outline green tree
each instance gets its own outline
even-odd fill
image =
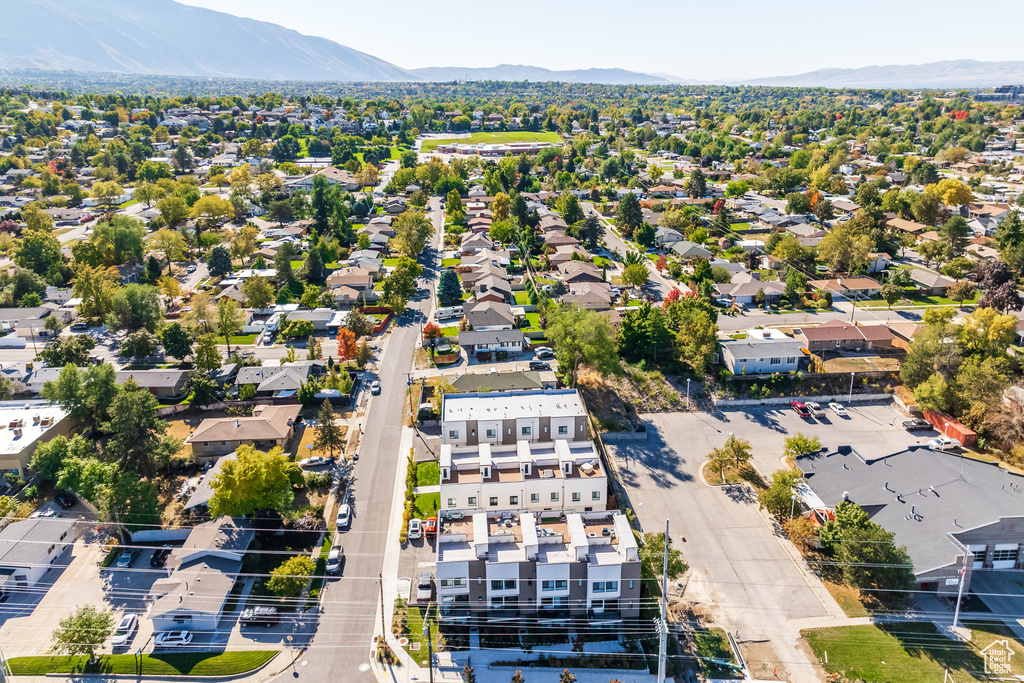
[[[158,338],[147,330],[140,329],[130,333],[122,344],[119,353],[121,356],[133,358],[137,361],[152,356],[158,343]]]
[[[624,269],[622,277],[622,283],[628,286],[635,287],[641,287],[647,283],[649,279],[649,272],[645,264],[641,263],[627,265]]]
[[[803,455],[818,452],[822,447],[819,437],[810,437],[798,431],[795,435],[788,437],[784,440],[784,455],[791,458],[796,458]]]
[[[184,198],[176,196],[171,196],[158,201],[157,208],[161,216],[165,223],[173,228],[185,222],[189,216],[189,207]]]
[[[572,225],[584,219],[584,213],[577,197],[566,190],[557,201],[557,208],[566,224]]]
[[[337,423],[333,407],[329,400],[325,399],[318,413],[318,424],[314,438],[313,449],[321,453],[326,451],[333,460],[336,449],[343,452],[344,446],[344,436],[341,428]]]
[[[112,266],[117,266],[129,263],[140,263],[143,259],[146,230],[141,221],[125,216],[115,216],[109,221],[101,223],[95,227],[91,240],[96,246],[100,253],[103,265]]]
[[[163,328],[160,333],[161,341],[166,354],[181,361],[182,361],[192,353],[192,348],[193,340],[191,334],[179,322],[172,322]]]
[[[462,302],[462,292],[457,273],[452,270],[443,270],[440,277],[438,288],[438,298],[441,306],[450,307]]]
[[[643,544],[639,550],[643,578],[659,580],[663,573],[666,537],[664,532],[653,533],[649,532],[643,534]],[[682,557],[682,553],[673,546],[671,538],[668,538],[668,578],[674,580],[686,572],[688,568]]]
[[[226,297],[219,300],[217,306],[217,321],[218,333],[224,337],[229,356],[231,352],[230,345],[230,339],[241,331],[243,324],[243,316],[236,302]]]
[[[74,419],[80,422],[84,430],[89,431],[97,430],[107,418],[109,407],[118,390],[115,371],[111,365],[103,364],[80,371],[76,364],[66,363],[56,379],[45,382],[42,392],[43,397],[60,405]]]
[[[153,477],[158,464],[164,464],[180,446],[180,440],[165,436],[167,422],[157,416],[159,404],[155,396],[130,379],[121,385],[109,408],[109,420],[103,424],[103,428],[110,436],[106,445],[106,454],[123,469],[133,470],[145,477]]]
[[[884,282],[881,288],[881,296],[886,302],[889,308],[903,297],[904,293],[903,288],[891,282]]]
[[[802,297],[806,291],[808,279],[803,273],[793,268],[787,268],[785,296],[789,301],[797,301]]]
[[[220,388],[216,381],[212,378],[208,372],[193,372],[189,379],[185,391],[186,394],[190,395],[190,401],[191,405],[201,407],[216,403],[220,397]]]
[[[842,566],[844,580],[854,587],[867,590],[908,591],[914,587],[913,563],[905,546],[896,546],[893,541],[895,535],[873,522],[868,522],[865,526],[848,530],[837,545],[835,551],[836,561]]]
[[[108,610],[102,610],[94,606],[87,605],[78,607],[72,612],[61,619],[58,626],[52,633],[53,651],[58,654],[76,656],[86,656],[91,660],[95,658],[96,651],[114,632],[113,613]]]
[[[293,598],[298,597],[311,578],[316,569],[316,563],[307,555],[296,555],[286,560],[280,565],[270,571],[271,576],[267,582],[267,588],[273,593],[281,597]]]
[[[49,344],[37,354],[36,360],[45,362],[49,367],[63,367],[69,364],[79,367],[86,366],[89,362],[89,352],[97,345],[94,339],[87,335],[76,335],[57,340]]]
[[[615,218],[616,224],[619,228],[621,233],[627,238],[632,238],[633,232],[643,221],[643,216],[639,201],[635,194],[631,193],[627,193],[621,199],[616,210]]]
[[[157,288],[150,285],[130,284],[115,292],[112,300],[111,311],[108,317],[108,324],[112,329],[132,331],[144,329],[153,334],[163,318],[163,310]]]
[[[947,288],[947,296],[951,299],[957,301],[960,305],[966,300],[974,298],[976,293],[975,285],[967,280],[959,280]]]
[[[667,322],[661,309],[645,302],[636,310],[626,312],[623,316],[617,337],[620,354],[627,358],[634,360],[644,357],[650,357],[656,364],[659,351],[668,348],[672,340],[672,335],[667,326]]]
[[[16,264],[35,273],[51,282],[57,282],[61,280],[60,272],[63,261],[60,242],[52,233],[39,230],[26,230],[20,239],[15,253],[14,260]]]
[[[233,269],[230,253],[227,248],[220,246],[216,246],[210,251],[206,262],[210,275],[214,277],[224,277],[232,273]]]
[[[953,259],[962,256],[969,241],[972,232],[965,219],[958,215],[954,215],[942,225],[939,232],[941,240],[946,249],[946,253],[947,259]]]
[[[634,239],[637,243],[646,248],[654,246],[656,234],[655,228],[648,223],[644,222],[634,230]]]
[[[614,333],[607,318],[593,311],[580,309],[569,306],[554,306],[548,313],[548,324],[546,331],[550,340],[554,343],[560,370],[562,370],[569,386],[575,386],[577,374],[581,365],[590,365],[603,375],[620,373],[621,369],[614,339]]]
[[[260,276],[255,276],[246,279],[242,285],[242,292],[246,299],[246,305],[251,308],[256,309],[265,309],[272,305],[275,300],[277,292],[271,283],[268,279]]]
[[[235,211],[231,202],[215,195],[207,195],[198,199],[192,207],[190,214],[194,220],[196,239],[198,243],[202,232],[213,228],[222,222],[234,216]]]
[[[219,473],[212,482],[213,494],[209,502],[211,517],[249,515],[261,510],[274,510],[283,515],[290,511],[294,497],[292,486],[293,480],[301,479],[301,470],[278,446],[268,452],[257,451],[254,446],[246,444],[238,447],[236,459],[223,462]]]
[[[691,173],[686,185],[686,193],[692,198],[703,198],[707,193],[707,185],[705,176],[700,168],[696,168]]]
[[[851,227],[841,224],[834,227],[821,241],[818,246],[818,257],[827,264],[832,272],[839,273],[853,272],[863,267],[872,246],[871,238],[867,235],[859,234]]]
[[[703,377],[710,368],[717,345],[717,317],[706,300],[702,301],[691,296],[674,302],[668,307],[669,327],[676,330],[674,343],[679,359],[688,365],[698,377]]]
[[[33,454],[30,466],[33,471],[38,473],[51,482],[56,482],[68,458],[83,458],[95,456],[94,444],[86,439],[82,434],[77,434],[70,438],[60,434],[49,441],[38,444]]]
[[[434,232],[433,222],[422,212],[417,210],[407,210],[396,219],[393,225],[396,234],[392,239],[393,249],[409,257],[414,258],[420,254],[426,245],[427,240]]]
[[[222,359],[216,344],[216,337],[212,334],[201,334],[197,339],[197,344],[195,352],[196,366],[201,369],[210,371],[221,367]]]
[[[773,473],[771,485],[758,493],[759,503],[760,508],[766,510],[775,517],[781,520],[788,519],[795,507],[794,498],[794,487],[803,479],[798,471],[780,470]]]

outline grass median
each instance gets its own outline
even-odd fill
[[[191,652],[142,655],[142,675],[228,676],[245,673],[261,667],[278,654],[277,650],[248,651],[216,653],[210,652]],[[96,663],[89,665],[87,656],[19,657],[8,659],[13,676],[39,676],[55,673],[87,673],[136,675],[138,670],[135,655],[130,654],[100,656]]]

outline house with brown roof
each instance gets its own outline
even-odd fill
[[[869,349],[888,350],[892,349],[895,336],[886,325],[857,325],[839,320],[833,320],[816,327],[802,327],[793,330],[794,338],[804,343],[805,347],[813,353],[840,349],[847,350],[860,350]]]
[[[912,221],[899,218],[892,218],[885,223],[890,229],[911,234],[916,236],[927,230],[928,226]]]
[[[558,266],[563,282],[567,285],[584,282],[603,282],[601,270],[591,263],[582,261],[569,261]]]
[[[493,242],[488,237],[483,234],[471,233],[466,233],[461,242],[461,253],[464,255],[472,254],[485,249],[493,249]]]
[[[490,301],[504,303],[509,303],[512,299],[512,290],[511,286],[506,279],[492,275],[488,275],[475,283],[473,288],[475,301]]]
[[[359,189],[359,185],[352,174],[345,170],[336,168],[332,166],[322,169],[316,174],[325,177],[331,185],[338,185],[348,191],[354,191]]]
[[[583,309],[602,311],[610,309],[614,298],[609,284],[605,282],[578,282],[569,285],[569,293],[562,297],[562,303],[576,306]]]
[[[868,298],[879,295],[881,290],[881,284],[872,278],[857,276],[832,279],[812,280],[808,283],[810,287],[831,293],[835,296],[847,298]]]
[[[250,444],[263,451],[276,447],[284,447],[294,434],[294,425],[302,406],[296,405],[256,405],[251,417],[206,418],[184,442],[192,447],[193,453],[197,459],[205,458],[209,459],[235,451],[241,445]]]
[[[507,273],[506,269],[491,262],[487,261],[473,265],[471,270],[462,273],[461,278],[463,286],[467,288],[488,277],[492,277],[504,280],[507,280]]]

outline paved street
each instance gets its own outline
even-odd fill
[[[359,450],[360,458],[354,467],[350,485],[353,518],[350,530],[341,536],[347,559],[340,577],[325,584],[323,607],[316,635],[296,674],[286,670],[276,680],[280,682],[298,677],[309,680],[375,681],[368,665],[372,637],[380,622],[380,590],[378,578],[382,570],[397,469],[406,460],[399,451],[405,402],[407,373],[412,363],[412,351],[419,338],[420,326],[425,323],[431,303],[429,296],[411,302],[408,311],[394,322],[378,371],[382,392],[371,400],[367,416],[362,422],[362,435]],[[438,252],[429,246],[421,258],[427,282],[436,277]],[[431,214],[439,233],[443,226],[437,200],[431,200]]]

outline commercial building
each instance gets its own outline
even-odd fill
[[[965,595],[974,573],[993,571],[1011,572],[1024,570],[1024,478],[996,465],[922,447],[913,448],[868,461],[854,449],[844,448],[831,454],[802,456],[795,461],[806,479],[798,490],[809,510],[829,509],[845,499],[859,504],[875,522],[895,534],[895,544],[905,546],[913,562],[917,589],[952,596],[958,592],[959,574],[966,552],[971,554],[963,580]]]
[[[70,435],[73,425],[72,421],[60,406],[44,401],[8,401],[0,403],[0,474],[10,473],[24,476],[38,444],[49,440],[58,435]]]
[[[561,439],[573,441],[588,439],[586,410],[577,390],[518,391],[494,393],[447,394],[443,396],[441,412],[442,443],[455,445],[498,444],[513,445],[520,441],[534,442]]]
[[[488,623],[525,616],[556,620],[574,617],[611,623],[639,616],[641,572],[637,543],[626,517],[618,511],[580,513],[574,512],[528,513],[517,516],[508,512],[499,514],[480,512],[466,519],[441,519],[437,542],[437,586],[442,620],[486,619]]]
[[[483,511],[505,510],[518,512],[564,510],[588,511],[605,509],[607,500],[607,477],[592,441],[569,441],[563,438],[552,441],[533,442],[522,440],[510,445],[494,445],[482,442],[468,447],[442,443],[439,461],[440,473],[440,506],[443,511],[472,514]]]

